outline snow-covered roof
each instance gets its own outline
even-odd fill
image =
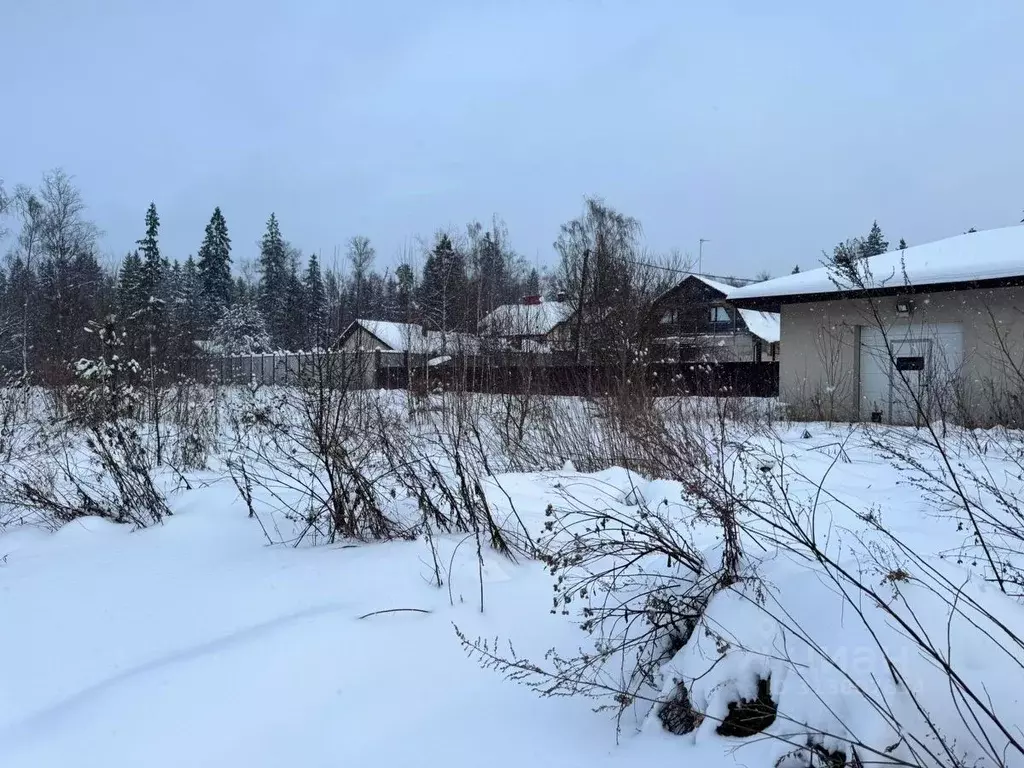
[[[872,289],[898,289],[904,286],[918,287],[932,285],[966,283],[1024,277],[1024,227],[1020,225],[965,234],[934,242],[889,252],[864,260],[865,287]],[[772,299],[842,293],[859,289],[827,267],[815,269],[730,290],[727,298],[732,303],[754,305]]]
[[[695,274],[690,276],[691,277],[701,282],[714,290],[726,295],[732,291],[736,290],[736,286],[724,282],[713,280],[703,275]]]
[[[422,330],[421,326],[413,324],[372,320],[360,320],[354,321],[360,326],[393,350],[398,351],[405,351],[411,347],[413,340],[422,336]]]
[[[769,343],[776,343],[780,341],[781,335],[781,317],[779,313],[766,312],[748,309],[738,309],[741,316],[748,330],[755,336]]]
[[[780,330],[781,320],[779,313],[765,312],[755,310],[739,309],[740,314],[748,330],[755,336],[769,343],[776,343],[780,341],[781,334]],[[726,297],[732,292],[737,290],[736,286],[698,274],[692,274],[683,280],[695,279]]]
[[[470,334],[451,332],[429,331],[424,335],[422,326],[414,324],[374,320],[359,319],[354,321],[343,334],[343,338],[347,338],[355,327],[359,326],[379,340],[391,350],[400,352],[427,353],[445,350],[458,350],[475,351],[478,345],[478,339]]]
[[[496,336],[541,336],[546,334],[572,314],[572,310],[569,304],[564,302],[543,302],[538,304],[511,304],[499,306],[480,321],[479,328],[482,334]]]
[[[721,279],[716,279],[701,274],[691,273],[674,285],[666,290],[655,299],[655,302],[659,302],[665,297],[672,293],[689,280],[696,280],[724,295],[736,289],[737,286],[725,282]],[[749,281],[740,281],[742,285]]]

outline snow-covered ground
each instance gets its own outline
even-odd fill
[[[232,486],[223,484],[180,495],[166,524],[138,532],[93,519],[72,523],[53,535],[21,528],[0,538],[0,617],[0,766],[204,766],[469,765],[521,766],[525,764],[594,765],[614,754],[614,729],[583,700],[543,700],[470,662],[454,635],[453,622],[470,634],[514,636],[518,651],[543,653],[550,644],[575,644],[580,633],[563,619],[549,614],[551,583],[538,563],[516,565],[485,551],[484,614],[479,613],[478,569],[473,548],[452,537],[441,539],[441,559],[451,570],[442,589],[431,586],[426,547],[417,542],[303,548],[271,547],[237,501]],[[543,512],[546,480],[524,479],[515,484],[519,502]],[[396,608],[410,611],[361,616]]]
[[[922,696],[937,723],[966,750],[964,727],[953,708],[941,706],[945,680],[891,618],[902,614],[921,632],[943,637],[962,674],[984,689],[994,708],[1019,725],[1024,674],[991,639],[959,618],[952,623],[927,586],[944,577],[1024,637],[1024,611],[980,579],[970,580],[975,551],[960,524],[892,466],[865,437],[842,428],[783,426],[771,441],[742,433],[749,450],[774,454],[758,461],[767,473],[786,468],[790,497],[815,511],[817,532],[827,549],[890,600],[891,616],[860,594],[842,600],[842,585],[813,563],[764,546],[755,552],[760,579],[743,581],[712,599],[698,632],[665,666],[664,692],[670,692],[676,677],[687,681],[694,708],[709,715],[693,734],[673,736],[644,708],[616,734],[615,717],[589,698],[544,698],[468,658],[455,633],[513,643],[516,655],[540,662],[550,647],[569,655],[594,642],[578,628],[578,614],[551,610],[552,576],[539,562],[513,562],[484,548],[481,568],[472,537],[445,535],[436,541],[445,584],[433,584],[433,559],[424,541],[306,546],[269,545],[230,481],[214,470],[190,474],[191,488],[169,496],[173,517],[139,532],[89,517],[52,532],[15,526],[0,534],[0,766],[7,768],[161,766],[492,766],[775,765],[811,727],[837,736],[823,747],[841,748],[844,736],[888,746],[885,717],[852,687],[858,684],[908,722],[915,714],[912,694]],[[548,508],[606,508],[628,518],[645,506],[686,521],[696,549],[713,553],[720,544],[716,526],[692,521],[679,483],[638,477],[618,468],[586,473],[565,469],[499,476],[488,480],[487,496],[499,507],[511,502],[532,531],[542,532]],[[770,678],[780,716],[761,738],[737,739],[716,735],[715,723],[737,699],[756,695],[758,678]],[[937,569],[929,573],[879,542],[874,524],[879,518]],[[860,605],[906,678],[896,683],[854,606]]]

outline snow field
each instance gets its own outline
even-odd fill
[[[585,698],[543,698],[478,666],[459,645],[453,624],[469,636],[511,641],[517,654],[540,663],[549,647],[568,655],[592,642],[569,617],[551,613],[552,579],[539,562],[513,562],[485,549],[481,568],[472,537],[443,535],[434,541],[446,583],[434,586],[431,553],[423,541],[290,547],[269,545],[229,481],[209,471],[169,499],[174,516],[141,532],[88,517],[51,533],[15,526],[0,535],[0,766],[332,766],[351,763],[382,765],[603,766],[686,761],[697,766],[768,765],[787,760],[812,729],[834,734],[821,745],[839,750],[849,738],[889,746],[893,734],[877,705],[851,691],[859,686],[906,725],[922,718],[914,700],[969,754],[972,735],[949,702],[947,681],[889,613],[817,563],[746,541],[745,580],[713,598],[692,637],[663,667],[663,693],[670,695],[677,679],[685,681],[695,708],[707,715],[693,733],[674,737],[640,705],[617,744],[614,721]],[[877,454],[866,437],[823,427],[795,425],[772,439],[736,432],[749,454],[771,454],[774,469],[787,468],[790,497],[814,510],[814,527],[838,562],[863,578],[910,627],[948,646],[958,671],[1005,717],[1019,724],[1021,671],[1001,643],[950,612],[933,591],[945,579],[957,586],[966,616],[978,618],[972,600],[1024,637],[1021,607],[982,581],[958,522]],[[487,490],[500,518],[509,496],[531,531],[541,531],[549,505],[564,511],[575,505],[635,513],[640,503],[683,519],[690,515],[679,483],[642,477],[617,468],[583,474],[568,464],[560,471],[498,475]],[[714,733],[730,702],[756,695],[758,679],[769,679],[780,715],[764,734],[743,741]],[[924,557],[932,571],[887,551],[876,531],[853,512],[871,510]],[[720,544],[713,524],[693,524],[693,544],[713,560]],[[893,680],[875,636],[902,671],[902,683]],[[886,581],[886,576],[903,567],[910,580]],[[862,611],[875,634],[869,632],[854,610]],[[484,611],[479,610],[482,574]]]

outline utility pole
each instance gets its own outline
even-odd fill
[[[698,269],[698,274],[702,274],[702,252],[704,243],[711,241],[702,237],[699,241]]]

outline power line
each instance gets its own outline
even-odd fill
[[[724,282],[734,281],[746,284],[755,282],[754,280],[746,278],[729,277],[707,274],[701,272],[677,268],[641,261],[625,259],[625,262],[633,265],[646,267],[687,276],[704,277],[717,280]]]

